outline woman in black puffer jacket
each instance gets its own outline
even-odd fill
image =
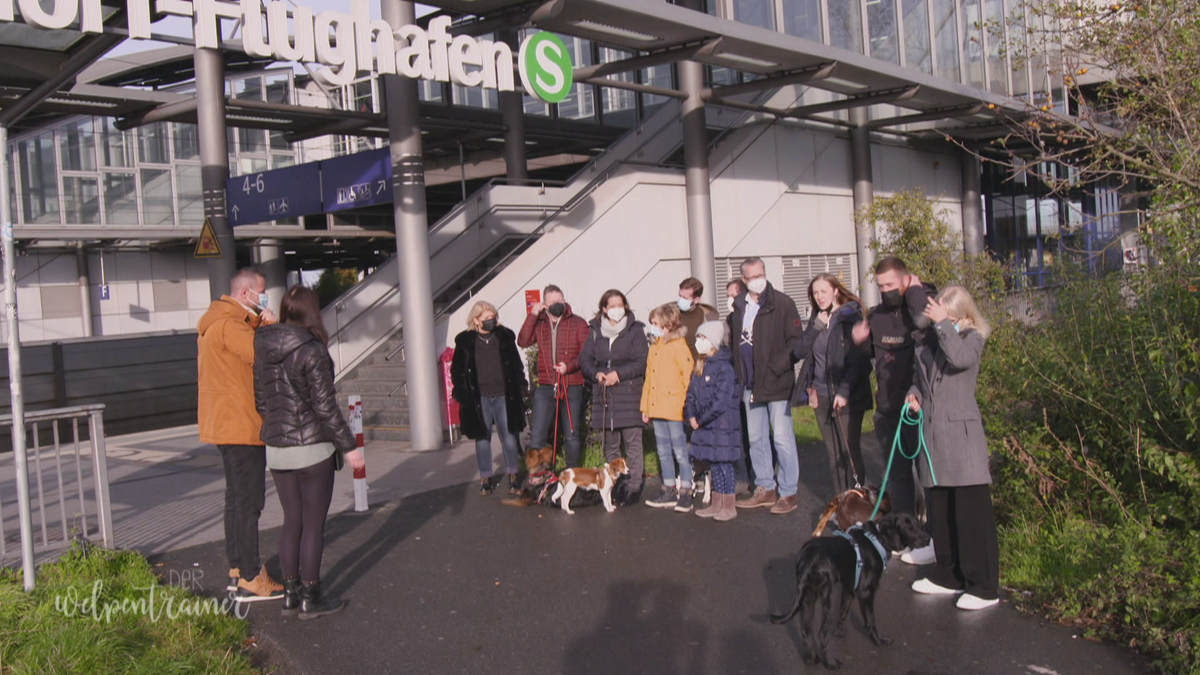
[[[299,619],[309,619],[340,611],[347,603],[322,597],[320,579],[324,526],[332,496],[335,472],[342,458],[356,469],[364,466],[364,458],[342,413],[334,385],[333,363],[327,349],[328,335],[323,325],[316,292],[296,285],[285,294],[280,311],[280,323],[259,329],[255,336],[254,386],[256,407],[264,422],[260,437],[266,445],[267,460],[285,516],[280,538],[279,555],[285,591],[283,615],[299,614]]]

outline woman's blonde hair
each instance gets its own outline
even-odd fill
[[[680,325],[681,319],[681,314],[677,303],[668,303],[659,306],[652,309],[649,315],[649,320],[654,322],[656,319],[665,333],[673,331]]]
[[[489,302],[480,300],[476,302],[471,309],[467,319],[467,326],[469,330],[479,330],[476,324],[476,320],[487,311],[491,311],[499,322],[499,314],[497,308]]]
[[[966,289],[960,286],[949,286],[941,291],[938,296],[938,301],[942,303],[950,317],[957,320],[960,326],[964,328],[969,327],[977,331],[985,338],[989,337],[991,329],[990,324],[983,316],[974,300]]]

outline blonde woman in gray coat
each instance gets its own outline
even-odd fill
[[[990,493],[991,481],[987,443],[976,398],[976,386],[981,357],[990,328],[969,293],[962,287],[952,285],[928,302],[923,314],[933,322],[923,345],[918,345],[913,387],[906,400],[911,409],[924,412],[924,437],[929,451],[916,459],[920,479],[926,491],[927,518],[936,558],[927,576],[913,583],[914,592],[932,595],[959,595],[956,606],[964,610],[979,610],[998,604],[998,545],[994,510]]]

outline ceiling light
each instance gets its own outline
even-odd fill
[[[587,20],[572,21],[571,23],[575,26],[581,29],[587,30],[613,36],[641,42],[658,42],[661,38],[649,34]]]
[[[723,60],[741,64],[765,68],[774,67],[781,65],[772,61],[730,53],[720,53],[715,57]]]
[[[56,104],[64,105],[87,106],[103,108],[112,108],[119,107],[117,103],[106,101],[78,100],[55,97],[48,97],[45,102]]]
[[[866,89],[870,86],[860,83],[850,81],[835,77],[829,77],[821,80],[822,86],[826,83],[845,88],[860,90]]]

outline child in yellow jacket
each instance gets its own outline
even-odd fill
[[[683,424],[683,408],[694,363],[686,339],[687,328],[681,325],[680,310],[675,302],[655,308],[650,314],[650,333],[654,340],[649,349],[641,406],[643,421],[653,425],[663,484],[659,495],[647,501],[647,505],[654,508],[674,508],[676,512],[686,513],[692,510],[692,472]],[[676,489],[676,464],[678,464],[679,485]]]

